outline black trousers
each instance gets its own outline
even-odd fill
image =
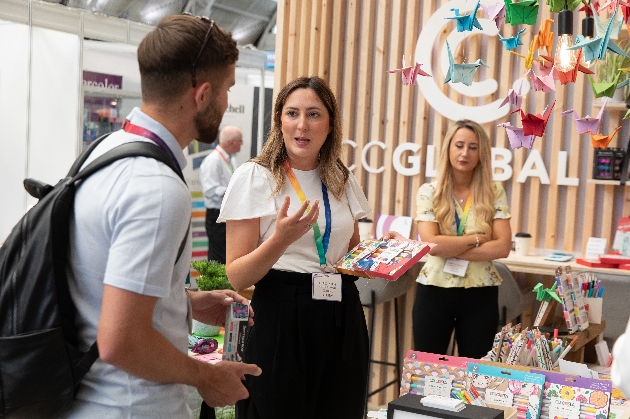
[[[311,293],[312,283],[311,274],[305,274],[272,270],[257,283],[252,299],[252,307],[255,313],[255,325],[250,329],[244,361],[257,364],[263,372],[259,377],[246,376],[246,384],[250,393],[250,398],[237,404],[237,418],[242,419],[317,419],[321,418],[344,419],[362,419],[366,392],[369,351],[367,328],[357,289],[352,276],[342,275],[342,302],[313,300]]]
[[[454,328],[459,356],[468,357],[478,359],[485,355],[491,349],[498,326],[499,319],[498,306],[498,286],[491,286],[471,288],[444,288],[435,286],[418,284],[412,315],[415,350],[439,354],[445,354]]]
[[[225,264],[226,262],[226,223],[217,223],[216,221],[219,215],[220,211],[219,209],[206,208],[206,213],[205,226],[208,238],[208,260],[213,260]]]

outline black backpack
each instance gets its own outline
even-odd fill
[[[70,295],[66,274],[69,246],[69,221],[73,208],[77,183],[99,170],[119,159],[140,156],[154,158],[166,164],[182,177],[171,158],[155,144],[146,142],[134,142],[121,145],[100,156],[79,172],[91,151],[106,137],[102,137],[75,161],[67,176],[54,187],[28,178],[23,182],[28,193],[40,199],[19,221],[0,249],[0,418],[53,418],[68,409],[78,389],[78,384],[98,357],[98,349],[95,341],[87,353],[77,350],[76,309]],[[185,237],[180,250],[180,256],[186,241]]]

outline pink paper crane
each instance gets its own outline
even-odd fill
[[[522,127],[518,127],[512,126],[510,122],[499,124],[497,126],[505,128],[509,139],[510,145],[513,149],[524,147],[531,150],[535,139],[535,135],[524,135]]]
[[[493,5],[486,5],[482,3],[480,5],[489,19],[495,22],[497,29],[500,29],[504,21],[506,16],[506,12],[505,3],[502,1],[498,1]]]
[[[522,92],[522,82],[519,87],[519,89],[518,93],[513,89],[509,89],[508,93],[503,102],[498,106],[501,107],[508,103],[515,105],[517,109],[521,107],[522,99],[521,90]]]
[[[537,76],[533,69],[529,69],[526,74],[526,77],[528,74],[531,78],[532,84],[535,91],[541,91],[546,93],[552,90],[556,91],[555,90],[555,86],[554,73],[553,71],[549,74],[545,76]]]
[[[575,124],[579,134],[582,134],[588,131],[595,133],[599,132],[599,128],[603,114],[608,98],[605,98],[602,106],[596,118],[589,115],[582,118],[580,118],[578,113],[574,109],[570,109],[563,112],[562,111],[562,115],[567,115],[573,113],[574,117]]]
[[[532,114],[530,113],[526,114],[520,109],[514,111],[511,113],[520,112],[524,135],[534,135],[539,137],[543,136],[546,126],[552,110],[555,104],[555,99],[551,106],[547,106],[544,110],[542,114]]]
[[[402,61],[402,68],[392,70],[388,70],[389,73],[394,73],[401,72],[402,76],[403,85],[411,85],[415,84],[418,75],[432,77],[432,76],[420,69],[422,64],[416,62],[414,67],[406,66],[405,58],[403,54]]]

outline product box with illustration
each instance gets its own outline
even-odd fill
[[[242,357],[244,352],[244,347],[248,331],[249,305],[233,302],[226,312],[225,332],[223,348],[223,360],[234,361],[242,361]]]
[[[341,259],[337,263],[335,267],[338,272],[362,277],[373,278],[377,277],[395,281],[431,250],[435,244],[405,239],[392,239],[386,240],[370,239],[361,242]]]

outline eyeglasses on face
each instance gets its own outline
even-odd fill
[[[203,16],[195,16],[189,13],[183,13],[184,15],[196,17],[209,24],[209,26],[200,49],[192,65],[192,88],[196,87],[196,65],[204,50],[210,36],[212,30],[215,24],[215,22],[207,17]]]

